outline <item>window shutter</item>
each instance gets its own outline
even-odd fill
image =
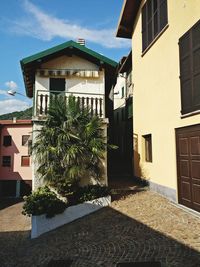
[[[193,107],[196,109],[194,110],[200,109],[200,21],[193,27],[192,32],[192,43],[193,67]]]
[[[180,75],[181,89],[182,115],[190,112],[195,111],[200,109],[200,21],[194,25],[188,32],[181,37],[179,41],[180,61]]]
[[[191,111],[192,105],[192,72],[191,67],[192,69],[191,55],[190,51],[191,51],[190,47],[191,39],[191,35],[189,31],[188,33],[183,36],[180,40],[179,42],[180,62],[180,71],[181,91],[181,96],[182,110],[182,114],[184,114]]]
[[[147,0],[142,9],[142,47],[143,51],[149,46],[156,37],[168,23],[168,21],[167,0]]]
[[[150,44],[152,42],[153,38],[153,21],[152,6],[152,0],[148,0],[147,5],[147,20],[148,36],[148,44]]]
[[[147,5],[145,4],[142,10],[142,50],[144,51],[146,49],[147,45]]]
[[[160,16],[159,14],[160,22],[160,30],[159,28],[160,32],[165,26],[166,24],[167,26],[168,21],[168,17],[167,13],[168,15],[167,8],[167,0],[160,0]]]
[[[159,28],[158,21],[159,23],[158,14],[159,16],[158,7],[158,0],[154,0],[153,3],[153,25],[154,33],[154,37],[158,34],[159,30]]]

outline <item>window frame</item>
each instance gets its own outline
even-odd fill
[[[53,77],[49,77],[49,90],[51,93],[52,94],[58,94],[64,92],[66,92],[66,78],[59,78]],[[59,84],[62,80],[63,84],[63,88],[59,88]],[[63,90],[60,90],[61,89]]]
[[[168,4],[167,0],[147,0],[143,6],[141,11],[142,15],[142,54],[144,54],[152,45],[165,30],[168,26]],[[157,5],[156,9],[154,9],[154,4],[156,1]],[[162,9],[165,4],[166,6],[164,10],[162,10]],[[151,38],[149,38],[149,34],[151,31]],[[156,26],[157,25],[157,31],[155,31]],[[157,24],[156,24],[155,23],[157,17]],[[164,16],[164,22],[163,20],[162,22],[163,18]]]
[[[145,161],[151,163],[153,162],[152,143],[152,134],[146,134],[148,135],[143,135],[144,145],[144,157]]]
[[[123,99],[125,96],[125,90],[124,86],[122,86],[121,91],[121,98]]]
[[[30,156],[28,155],[25,155],[21,156],[21,167],[30,167]],[[28,165],[23,164],[23,160],[24,158],[28,158]]]
[[[10,135],[4,135],[3,138],[3,146],[8,147],[8,146],[12,146],[12,136]],[[9,136],[9,141],[11,142],[7,142],[10,144],[6,144],[5,140],[6,142],[6,138],[8,138]]]
[[[28,146],[29,141],[30,137],[30,135],[22,135],[22,144],[21,142],[22,146]],[[26,137],[28,136],[28,138],[24,144],[23,140],[23,137],[27,136]]]
[[[4,167],[11,167],[12,162],[11,161],[12,161],[11,156],[7,155],[3,155],[5,156],[2,156],[2,162],[1,166]],[[10,159],[10,164],[8,165],[7,163],[5,166],[5,161],[4,160],[5,158],[9,158]]]

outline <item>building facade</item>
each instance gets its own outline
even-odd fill
[[[113,172],[125,180],[125,176],[131,178],[132,178],[133,174],[133,140],[132,136],[133,132],[133,122],[132,99],[132,91],[133,93],[132,84],[132,50],[127,56],[122,58],[118,65],[116,84],[114,88],[114,142],[118,147],[118,149],[114,151],[113,156]]]
[[[148,180],[151,188],[163,194],[173,200],[192,209],[200,211],[200,6],[198,0],[167,0],[144,1],[136,0],[125,0],[123,6],[116,36],[132,39],[133,55],[132,54],[134,88],[133,93],[134,157],[135,176],[141,177]]]
[[[80,44],[73,41],[67,42],[39,53],[31,56],[22,60],[21,63],[27,95],[28,96],[33,98],[33,105],[34,109],[33,116],[33,129],[36,130],[41,127],[47,115],[50,102],[59,95],[65,96],[67,100],[69,96],[72,95],[79,101],[80,105],[88,106],[90,109],[92,114],[97,115],[103,119],[105,130],[105,135],[112,136],[113,114],[113,96],[112,87],[115,70],[117,66],[116,62]],[[37,167],[33,159],[33,189],[37,188],[40,184],[40,180],[37,174]],[[103,181],[107,184],[107,161],[105,157],[104,167],[105,166]],[[33,144],[35,139],[35,134],[33,134]],[[90,181],[86,181],[83,183],[87,183]]]
[[[0,156],[1,160],[0,167],[0,196],[3,197],[9,196],[14,197],[19,197],[24,195],[30,193],[32,185],[32,180],[31,161],[29,147],[32,137],[32,124],[31,120],[0,120]]]

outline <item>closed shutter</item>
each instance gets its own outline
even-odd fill
[[[147,5],[147,21],[148,37],[148,44],[150,44],[152,42],[153,38],[153,29],[152,25],[153,23],[152,8],[152,0],[148,0]]]
[[[159,23],[160,21],[159,29],[160,31],[167,25],[168,21],[167,3],[167,0],[160,0],[160,4],[159,11],[160,12],[159,17]]]
[[[147,16],[146,11],[147,13],[146,9],[147,11],[147,5],[144,5],[144,6],[142,10],[142,50],[144,51],[146,48],[148,44],[147,43]]]
[[[181,89],[181,96],[182,110],[182,114],[184,114],[190,111],[192,106],[192,71],[191,66],[192,68],[191,55],[191,51],[190,47],[191,39],[191,35],[189,31],[188,33],[183,36],[180,40],[179,44],[180,58],[180,69]]]
[[[192,32],[192,43],[193,65],[193,107],[195,110],[200,109],[200,21],[193,27]]]
[[[180,38],[179,42],[180,60],[180,71],[181,93],[181,102],[182,108],[181,113],[184,114],[200,109],[200,20],[195,26],[190,29],[184,36]]]
[[[142,9],[142,50],[144,51],[152,42],[156,37],[168,23],[167,0],[147,0]]]

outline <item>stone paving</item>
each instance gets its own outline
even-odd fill
[[[73,259],[72,267],[114,267],[118,262],[145,261],[157,261],[161,262],[162,266],[200,267],[200,218],[196,217],[173,205],[170,201],[155,193],[148,191],[132,194],[119,200],[112,202],[111,206],[62,227],[33,240],[29,238],[30,234],[29,230],[28,220],[24,218],[24,223],[18,222],[17,214],[11,221],[12,227],[9,226],[7,231],[5,231],[5,223],[9,225],[5,215],[10,207],[0,211],[0,267],[29,267],[36,266],[47,267],[49,262],[53,259],[58,260]],[[17,204],[18,213],[22,204]],[[20,230],[18,224],[22,225]],[[16,224],[16,230],[13,229]]]

